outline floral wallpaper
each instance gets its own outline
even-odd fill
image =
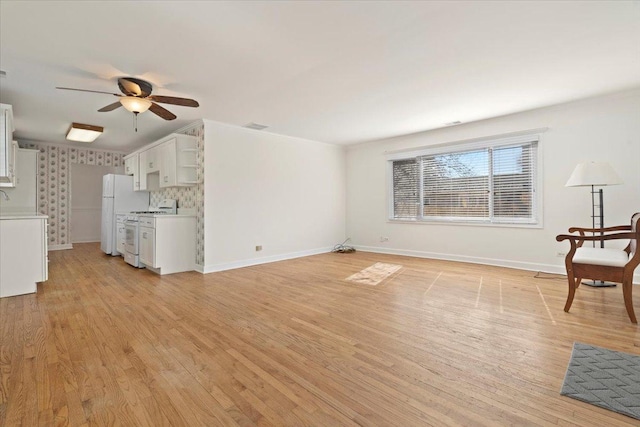
[[[70,244],[69,222],[70,208],[70,165],[75,163],[82,164],[122,167],[124,154],[93,149],[59,146],[45,143],[19,142],[20,148],[36,149],[40,151],[37,160],[37,207],[40,213],[49,216],[48,239],[50,248],[57,246],[66,246]]]
[[[204,126],[201,122],[198,126],[180,133],[197,137],[197,162],[198,166],[197,173],[197,180],[199,184],[189,187],[172,187],[150,192],[150,205],[155,206],[163,199],[176,199],[179,208],[196,208],[197,231],[196,238],[196,265],[204,266],[204,164]]]

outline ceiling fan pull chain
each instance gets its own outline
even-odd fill
[[[135,131],[136,133],[138,129],[137,128],[137,121],[138,113],[136,112],[134,112],[134,125]]]

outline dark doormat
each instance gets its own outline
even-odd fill
[[[638,419],[640,419],[640,356],[575,342],[563,385],[561,394]]]

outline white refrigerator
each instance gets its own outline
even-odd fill
[[[119,255],[117,248],[117,234],[116,213],[127,213],[133,211],[141,211],[148,210],[149,206],[149,193],[145,191],[133,191],[133,176],[125,175],[108,174],[103,176],[103,186],[101,230],[101,250],[107,254],[115,255]]]

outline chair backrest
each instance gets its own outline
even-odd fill
[[[631,231],[636,234],[637,237],[640,237],[640,212],[633,214],[631,221]],[[630,257],[633,257],[638,249],[638,238],[634,238],[636,239],[631,239],[630,244]]]

